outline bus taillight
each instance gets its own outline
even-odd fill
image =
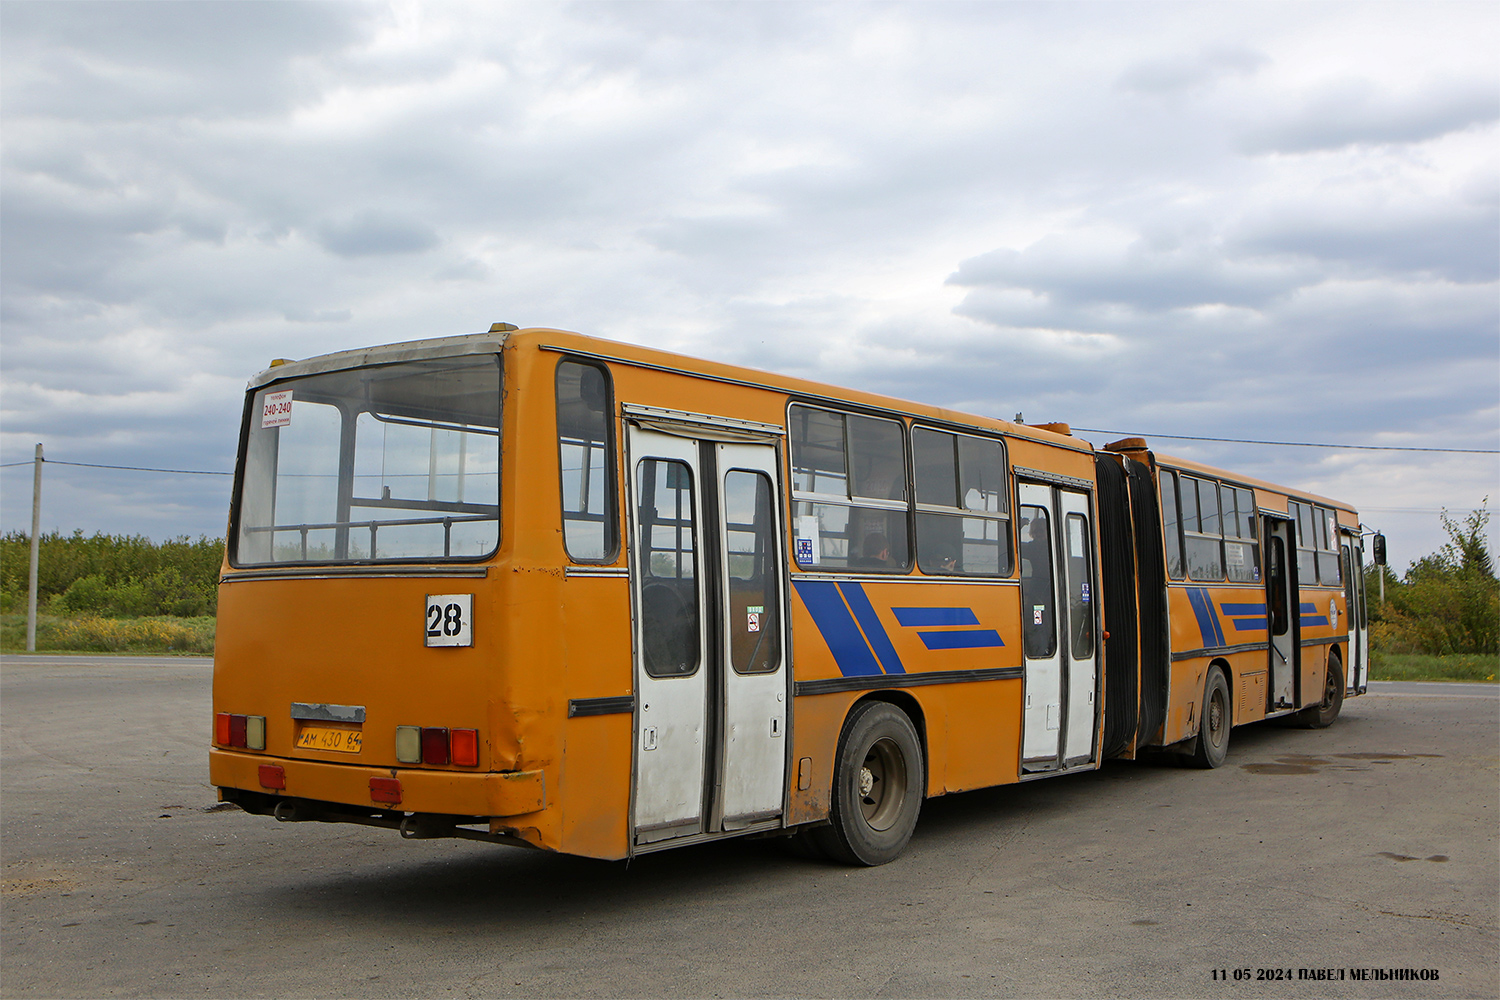
[[[447,765],[450,761],[450,745],[448,729],[439,727],[424,727],[421,731],[421,751],[422,763],[432,765]]]
[[[265,750],[265,716],[250,716],[227,713],[217,713],[215,721],[215,741],[219,744],[225,746],[258,750]]]
[[[476,729],[451,729],[440,727],[397,726],[394,755],[399,763],[437,765],[478,766],[478,733]]]
[[[461,766],[478,766],[478,747],[477,730],[469,729],[453,729],[451,733],[451,749],[452,763]]]

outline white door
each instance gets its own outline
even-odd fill
[[[1024,770],[1039,771],[1081,764],[1095,759],[1098,722],[1097,584],[1089,496],[1083,492],[1023,482],[1018,487],[1020,537],[1022,624],[1025,671],[1022,756]]]
[[[630,560],[635,603],[637,723],[635,758],[634,830],[638,845],[703,831],[708,731],[708,648],[704,623],[708,591],[701,572],[702,490],[696,441],[632,428],[630,436],[631,545]]]
[[[1267,622],[1269,630],[1270,710],[1296,708],[1296,688],[1298,619],[1294,529],[1292,520],[1269,516],[1264,518],[1266,549]]]
[[[781,546],[785,533],[782,523],[775,448],[763,445],[719,444],[715,448],[721,530],[720,595],[723,623],[721,657],[724,694],[719,829],[733,831],[782,816],[787,753],[788,686],[784,652],[786,648]]]
[[[1364,686],[1367,669],[1368,645],[1367,616],[1365,606],[1365,585],[1363,569],[1363,551],[1360,537],[1351,533],[1343,536],[1342,545],[1343,568],[1345,576],[1346,616],[1348,639],[1345,669],[1345,684],[1348,691],[1356,691]]]
[[[1060,615],[1065,621],[1066,692],[1068,708],[1065,736],[1064,765],[1071,766],[1093,760],[1098,717],[1096,696],[1097,660],[1094,550],[1088,494],[1064,489],[1057,489],[1057,506],[1060,533],[1061,603]]]
[[[636,678],[638,698],[635,756],[634,838],[636,845],[777,824],[784,811],[788,737],[788,683],[782,509],[776,448],[768,444],[717,443],[630,426],[631,568],[636,604]]]
[[[1021,582],[1020,594],[1025,670],[1024,718],[1022,752],[1024,770],[1043,770],[1055,766],[1058,757],[1063,720],[1062,705],[1063,656],[1057,633],[1057,596],[1052,487],[1028,483],[1018,484]]]

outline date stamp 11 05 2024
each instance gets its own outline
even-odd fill
[[[1333,968],[1241,967],[1232,969],[1216,968],[1211,971],[1213,981],[1266,982],[1395,981],[1440,981],[1440,974],[1438,969],[1363,967]]]

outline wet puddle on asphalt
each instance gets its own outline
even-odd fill
[[[1340,761],[1362,761],[1374,764],[1389,764],[1399,760],[1422,758],[1439,758],[1443,756],[1438,754],[1419,754],[1370,752],[1352,752],[1320,756],[1293,754],[1279,755],[1274,762],[1253,762],[1240,765],[1241,769],[1254,774],[1279,775],[1313,774],[1324,768],[1336,770],[1357,771],[1369,770],[1369,767],[1346,763]]]

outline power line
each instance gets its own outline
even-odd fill
[[[1471,449],[1395,446],[1380,446],[1258,440],[1133,432],[1076,427],[1072,430],[1088,433],[1129,435],[1150,438],[1264,445],[1363,450],[1481,454],[1500,454],[1500,449]]]
[[[226,476],[234,473],[230,471],[179,470],[175,469],[151,468],[72,462],[42,458],[44,464],[132,471],[142,471],[179,474],[216,475]],[[33,461],[8,463],[0,467],[5,468],[26,465],[32,465]]]

